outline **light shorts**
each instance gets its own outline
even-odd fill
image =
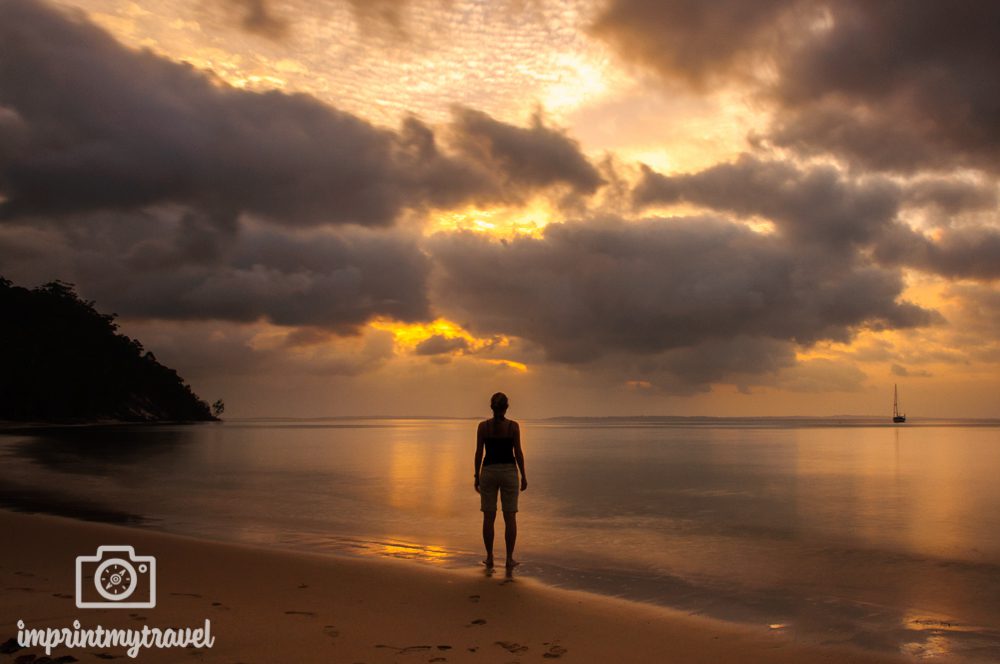
[[[481,500],[481,510],[485,512],[495,512],[497,508],[497,493],[500,493],[502,508],[503,512],[518,512],[519,479],[516,464],[510,463],[485,465],[481,467],[479,489]]]

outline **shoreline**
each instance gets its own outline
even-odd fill
[[[795,643],[793,636],[691,615],[665,608],[581,591],[550,587],[528,578],[506,578],[501,570],[489,577],[482,569],[446,570],[389,558],[359,559],[218,542],[60,517],[0,510],[0,529],[14,535],[0,556],[0,578],[5,589],[0,604],[0,643],[16,636],[18,619],[29,628],[70,627],[75,618],[86,627],[198,627],[210,618],[216,643],[212,649],[143,650],[138,657],[152,663],[196,656],[199,661],[254,662],[292,661],[309,662],[505,662],[546,659],[573,662],[805,662],[854,662],[868,664],[911,661],[900,656],[884,655],[849,648]],[[74,602],[76,555],[92,556],[100,545],[131,544],[138,554],[157,557],[157,607],[149,609],[77,609]],[[85,662],[125,655],[124,648],[78,650],[61,647],[51,657],[71,655]],[[11,660],[25,654],[45,655],[40,647],[12,652]]]

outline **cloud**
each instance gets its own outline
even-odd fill
[[[988,281],[1000,279],[1000,230],[992,227],[975,226],[946,229],[939,231],[935,239],[901,224],[886,228],[874,246],[874,255],[881,263],[889,265],[904,265],[940,275],[950,279],[974,279]]]
[[[904,196],[907,204],[916,207],[932,206],[949,216],[974,211],[996,209],[998,202],[997,187],[959,177],[950,178],[940,177],[922,177],[912,182],[906,188]]]
[[[387,28],[393,36],[407,38],[407,28],[405,18],[406,11],[410,2],[409,0],[349,0],[352,11],[358,24],[364,31],[377,33]]]
[[[265,324],[249,324],[213,321],[182,322],[162,321],[148,322],[129,320],[123,323],[122,332],[140,339],[146,349],[151,349],[159,360],[171,366],[185,366],[184,375],[199,380],[216,380],[221,377],[238,377],[244,380],[272,379],[276,376],[357,376],[374,371],[383,366],[395,356],[391,333],[368,328],[359,336],[327,338],[324,342],[302,347],[289,338],[296,333],[285,328],[274,328]]]
[[[0,189],[7,198],[0,211],[4,218],[43,214],[54,215],[100,209],[125,209],[164,202],[183,203],[232,214],[246,210],[281,221],[314,222],[354,222],[373,225],[390,224],[402,203],[398,174],[394,172],[392,135],[304,95],[247,92],[230,87],[187,66],[144,52],[126,49],[93,24],[28,0],[1,0],[0,11],[0,102],[19,113],[25,125],[21,146],[0,162]]]
[[[787,0],[700,2],[696,0],[611,0],[592,26],[592,33],[603,39],[628,60],[654,70],[666,79],[683,81],[700,90],[733,82],[750,86],[776,115],[768,136],[774,144],[808,155],[834,155],[863,169],[915,172],[927,168],[975,167],[995,171],[1000,170],[1000,124],[995,121],[1000,102],[1000,52],[995,45],[1000,6],[990,0],[970,0],[956,4],[925,0],[897,2]]]
[[[956,178],[922,177],[903,184],[882,176],[852,176],[832,166],[801,167],[786,161],[766,161],[745,154],[734,162],[720,164],[696,173],[665,176],[645,167],[633,191],[633,200],[639,208],[685,202],[746,218],[761,217],[774,223],[779,234],[803,248],[811,246],[835,253],[870,248],[878,261],[888,267],[906,266],[949,278],[1000,279],[1000,231],[988,224],[976,223],[941,229],[932,238],[900,221],[901,210],[935,206],[952,214],[986,209],[995,198],[995,189]]]
[[[227,0],[234,6],[242,10],[241,27],[246,31],[272,39],[278,40],[286,36],[289,28],[288,21],[275,15],[267,0]]]
[[[980,368],[982,362],[991,363],[1000,363],[1000,290],[994,287],[974,283],[972,284],[953,284],[944,291],[944,297],[953,306],[949,317],[953,322],[949,346],[958,348]],[[996,375],[994,368],[982,367],[989,373]]]
[[[797,242],[821,244],[830,248],[869,241],[878,229],[893,220],[898,211],[901,195],[898,186],[885,178],[847,179],[836,167],[824,166],[802,169],[788,162],[763,160],[744,154],[736,162],[720,164],[697,173],[665,176],[646,168],[633,193],[634,200],[640,206],[661,203],[688,202],[742,216],[762,216],[772,221],[786,234]]]
[[[354,334],[371,318],[384,317],[413,322],[429,320],[431,313],[425,286],[430,265],[413,235],[402,231],[351,226],[334,229],[312,229],[295,232],[245,223],[225,234],[212,220],[190,210],[170,210],[124,213],[95,213],[46,225],[0,225],[0,270],[15,282],[33,286],[57,278],[77,284],[82,297],[96,300],[103,311],[110,310],[132,319],[221,320],[248,322],[263,320],[283,326],[311,326],[343,334]]]
[[[739,68],[747,54],[766,48],[774,37],[773,33],[782,14],[797,3],[789,0],[761,0],[754,2],[735,0],[704,2],[697,0],[611,0],[589,28],[592,34],[607,41],[626,58],[650,67],[666,77],[682,79],[701,88],[712,80]]]
[[[912,370],[900,364],[893,363],[891,366],[891,371],[892,375],[900,377],[932,377],[933,374],[924,370]]]
[[[578,194],[592,194],[605,183],[598,171],[583,155],[577,142],[562,132],[545,126],[540,116],[535,116],[530,127],[522,128],[499,122],[483,112],[465,108],[455,108],[452,128],[456,147],[470,158],[486,167],[503,173],[513,185],[537,188],[563,184]]]
[[[827,5],[830,14],[828,28],[813,31],[800,45],[785,54],[774,92],[782,110],[775,135],[778,143],[810,151],[832,151],[867,167],[909,171],[930,166],[970,165],[993,169],[1000,167],[1000,126],[995,120],[1000,101],[1000,83],[994,73],[1000,66],[1000,52],[996,48],[996,26],[1000,20],[1000,6],[988,0],[972,0],[955,5],[927,0],[902,3],[876,3],[854,0]]]
[[[436,355],[449,354],[458,351],[464,351],[468,349],[469,345],[466,339],[459,337],[449,337],[438,334],[427,338],[417,344],[414,350],[415,354],[420,355]]]
[[[524,200],[540,191],[590,195],[604,182],[573,139],[535,118],[529,127],[516,127],[469,108],[456,109],[453,121],[443,130],[408,116],[397,130],[384,129],[305,95],[240,90],[191,67],[148,52],[127,49],[78,13],[66,13],[32,0],[0,0],[0,273],[32,286],[58,277],[77,284],[82,295],[133,319],[259,321],[353,334],[375,316],[409,322],[426,321],[431,314],[426,285],[430,265],[413,231],[392,228],[404,212]],[[262,17],[268,16],[264,3],[242,3]]]
[[[169,203],[187,205],[227,219],[247,212],[274,222],[295,226],[344,223],[390,226],[403,210],[515,199],[552,185],[565,184],[577,192],[590,193],[600,184],[600,178],[572,140],[538,122],[525,129],[502,123],[485,114],[465,109],[457,113],[454,129],[459,152],[442,149],[433,129],[410,117],[398,132],[380,128],[307,95],[240,90],[187,66],[144,51],[131,51],[78,15],[68,15],[31,0],[0,0],[0,213],[0,220],[114,209],[122,210]]]
[[[728,372],[761,372],[787,365],[793,345],[808,345],[825,338],[847,342],[858,328],[892,329],[926,325],[937,319],[933,312],[899,299],[904,284],[899,273],[877,267],[860,255],[841,255],[794,243],[783,236],[759,234],[737,223],[709,217],[624,221],[612,218],[547,225],[541,238],[521,237],[500,242],[468,232],[437,233],[426,244],[435,266],[431,294],[439,309],[474,333],[514,335],[543,348],[549,361],[580,365],[618,354],[650,358],[680,348],[685,353],[660,358],[646,368],[654,373],[663,369],[709,381]],[[725,354],[712,344],[730,344]]]

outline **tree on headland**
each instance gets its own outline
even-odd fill
[[[218,399],[211,406],[213,414],[217,418],[222,415],[225,410],[225,405],[223,399]]]
[[[20,288],[0,276],[0,420],[87,421],[110,419],[130,421],[191,421],[215,419],[209,408],[173,370],[163,365],[136,340],[117,332],[116,314],[102,314],[95,309],[95,303],[78,298],[71,283],[54,281],[33,289]]]

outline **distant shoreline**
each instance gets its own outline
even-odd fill
[[[715,425],[735,425],[742,424],[759,425],[788,423],[806,426],[810,425],[825,426],[885,426],[903,428],[917,426],[1000,426],[1000,418],[910,417],[905,424],[893,424],[890,416],[878,415],[792,416],[665,416],[651,415],[629,416],[570,416],[564,415],[539,418],[514,418],[524,422],[544,424],[549,423],[638,424]],[[439,421],[443,420],[472,421],[484,419],[485,415],[471,416],[449,415],[339,415],[314,417],[227,417],[226,421],[232,423],[310,423],[383,420],[394,421],[412,420],[421,421]]]
[[[210,420],[134,420],[103,419],[99,420],[69,421],[48,421],[34,420],[30,421],[0,420],[0,433],[16,429],[31,429],[89,427],[135,425],[141,426],[150,425],[172,425],[218,423],[225,420],[220,419]]]

